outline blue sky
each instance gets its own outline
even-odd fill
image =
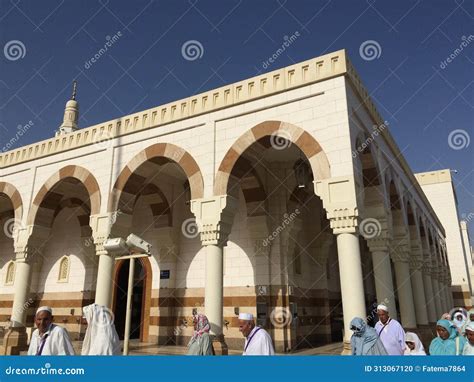
[[[0,143],[8,141],[16,134],[17,126],[33,121],[34,125],[16,143],[16,147],[52,137],[62,120],[64,105],[70,96],[72,79],[78,78],[78,98],[81,110],[80,126],[84,127],[181,98],[342,48],[346,49],[385,120],[389,122],[391,132],[414,172],[449,168],[458,170],[454,177],[461,216],[470,217],[471,237],[474,237],[473,172],[473,95],[474,33],[473,29],[474,3],[467,1],[330,1],[239,0],[219,1],[93,1],[20,1],[0,0],[0,40],[3,53],[0,57]],[[192,61],[183,58],[181,48],[188,40],[197,40],[203,45],[202,57]],[[300,35],[274,64],[264,70],[263,64],[282,44],[285,38],[296,32]],[[360,45],[368,40],[375,40],[380,47],[378,59],[366,60],[359,54]],[[106,53],[88,68],[86,64],[118,31],[119,36]],[[20,55],[13,50],[8,53],[2,48],[13,40],[21,41]],[[449,63],[444,62],[452,53],[454,57]]]

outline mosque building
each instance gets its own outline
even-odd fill
[[[132,304],[131,339],[154,344],[187,344],[193,330],[190,318],[194,310],[208,315],[217,353],[226,353],[227,349],[242,349],[244,340],[238,326],[238,312],[250,312],[271,335],[278,353],[343,341],[347,351],[351,334],[348,326],[353,317],[367,317],[375,302],[383,302],[406,329],[423,333],[456,303],[471,307],[472,261],[458,277],[465,256],[455,202],[438,209],[426,180],[414,175],[344,49],[170,103],[88,127],[78,128],[79,106],[76,88],[66,106],[63,121],[53,138],[0,153],[0,293],[0,322],[4,353],[15,354],[24,349],[37,306],[52,306],[55,322],[67,328],[73,340],[80,340],[86,331],[81,308],[94,302],[110,307],[119,336],[124,333],[129,261],[120,260],[103,245],[107,240],[135,234],[152,245],[151,255],[136,260]],[[457,222],[455,227],[445,226],[444,212]]]

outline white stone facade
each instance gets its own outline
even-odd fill
[[[49,303],[58,319],[79,339],[83,330],[80,308],[93,301],[112,307],[120,330],[124,266],[103,249],[104,239],[136,233],[153,245],[151,258],[143,261],[136,274],[135,335],[144,341],[163,343],[184,343],[193,330],[187,323],[194,308],[205,312],[224,352],[226,344],[238,348],[244,342],[238,330],[236,311],[251,311],[270,331],[279,351],[345,339],[347,345],[350,334],[347,323],[355,316],[365,317],[370,303],[385,301],[408,329],[425,328],[452,305],[444,229],[366,92],[346,55],[342,50],[172,103],[71,132],[0,155],[0,218],[15,223],[15,229],[0,238],[1,257],[0,292],[3,302],[0,313],[1,321],[11,320],[14,328],[30,325],[35,305]],[[15,261],[15,284],[4,285],[9,261]]]
[[[460,306],[471,305],[471,297],[473,293],[472,286],[472,260],[467,232],[466,222],[460,222],[457,209],[457,203],[454,185],[452,181],[451,171],[448,169],[443,170],[416,174],[417,179],[446,230],[446,244],[452,280],[452,286],[455,304]]]

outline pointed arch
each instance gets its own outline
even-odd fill
[[[175,145],[168,143],[158,143],[145,149],[133,157],[120,173],[115,182],[108,205],[108,212],[112,212],[119,209],[119,203],[124,194],[129,194],[134,197],[140,190],[140,186],[143,181],[142,177],[136,173],[136,170],[147,162],[154,162],[155,164],[162,165],[170,162],[174,162],[178,164],[188,178],[192,199],[202,198],[204,191],[204,183],[202,173],[197,163],[191,155],[185,150]]]
[[[280,121],[265,121],[255,126],[242,135],[231,147],[227,152],[221,162],[216,175],[214,187],[214,191],[215,195],[219,195],[226,194],[229,186],[229,181],[234,168],[242,158],[242,154],[255,143],[259,142],[262,146],[267,147],[272,143],[276,145],[285,140],[294,144],[298,147],[308,160],[315,178],[319,180],[329,178],[331,175],[329,162],[325,153],[322,149],[320,145],[312,135],[298,126],[288,123]]]
[[[70,165],[61,169],[49,178],[39,190],[34,199],[27,220],[27,225],[34,225],[42,209],[48,215],[53,216],[61,200],[67,195],[58,186],[64,181],[74,184],[82,183],[88,194],[88,201],[81,200],[83,203],[90,204],[90,215],[99,214],[101,200],[100,189],[97,180],[89,171],[82,167],[74,165]],[[48,223],[50,227],[54,219],[50,219]]]

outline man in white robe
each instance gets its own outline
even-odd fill
[[[386,350],[389,355],[403,355],[406,347],[405,340],[405,334],[404,330],[398,321],[389,317],[389,313],[388,308],[384,305],[381,304],[377,306],[377,314],[380,320],[375,324],[375,329]]]
[[[44,306],[37,309],[35,316],[35,324],[37,328],[32,335],[28,352],[28,355],[74,355],[75,353],[71,341],[67,332],[65,329],[52,323],[52,308]]]
[[[271,337],[263,328],[255,325],[255,321],[253,315],[250,313],[239,313],[239,329],[242,334],[246,338],[245,342],[243,355],[274,355],[274,349]]]

